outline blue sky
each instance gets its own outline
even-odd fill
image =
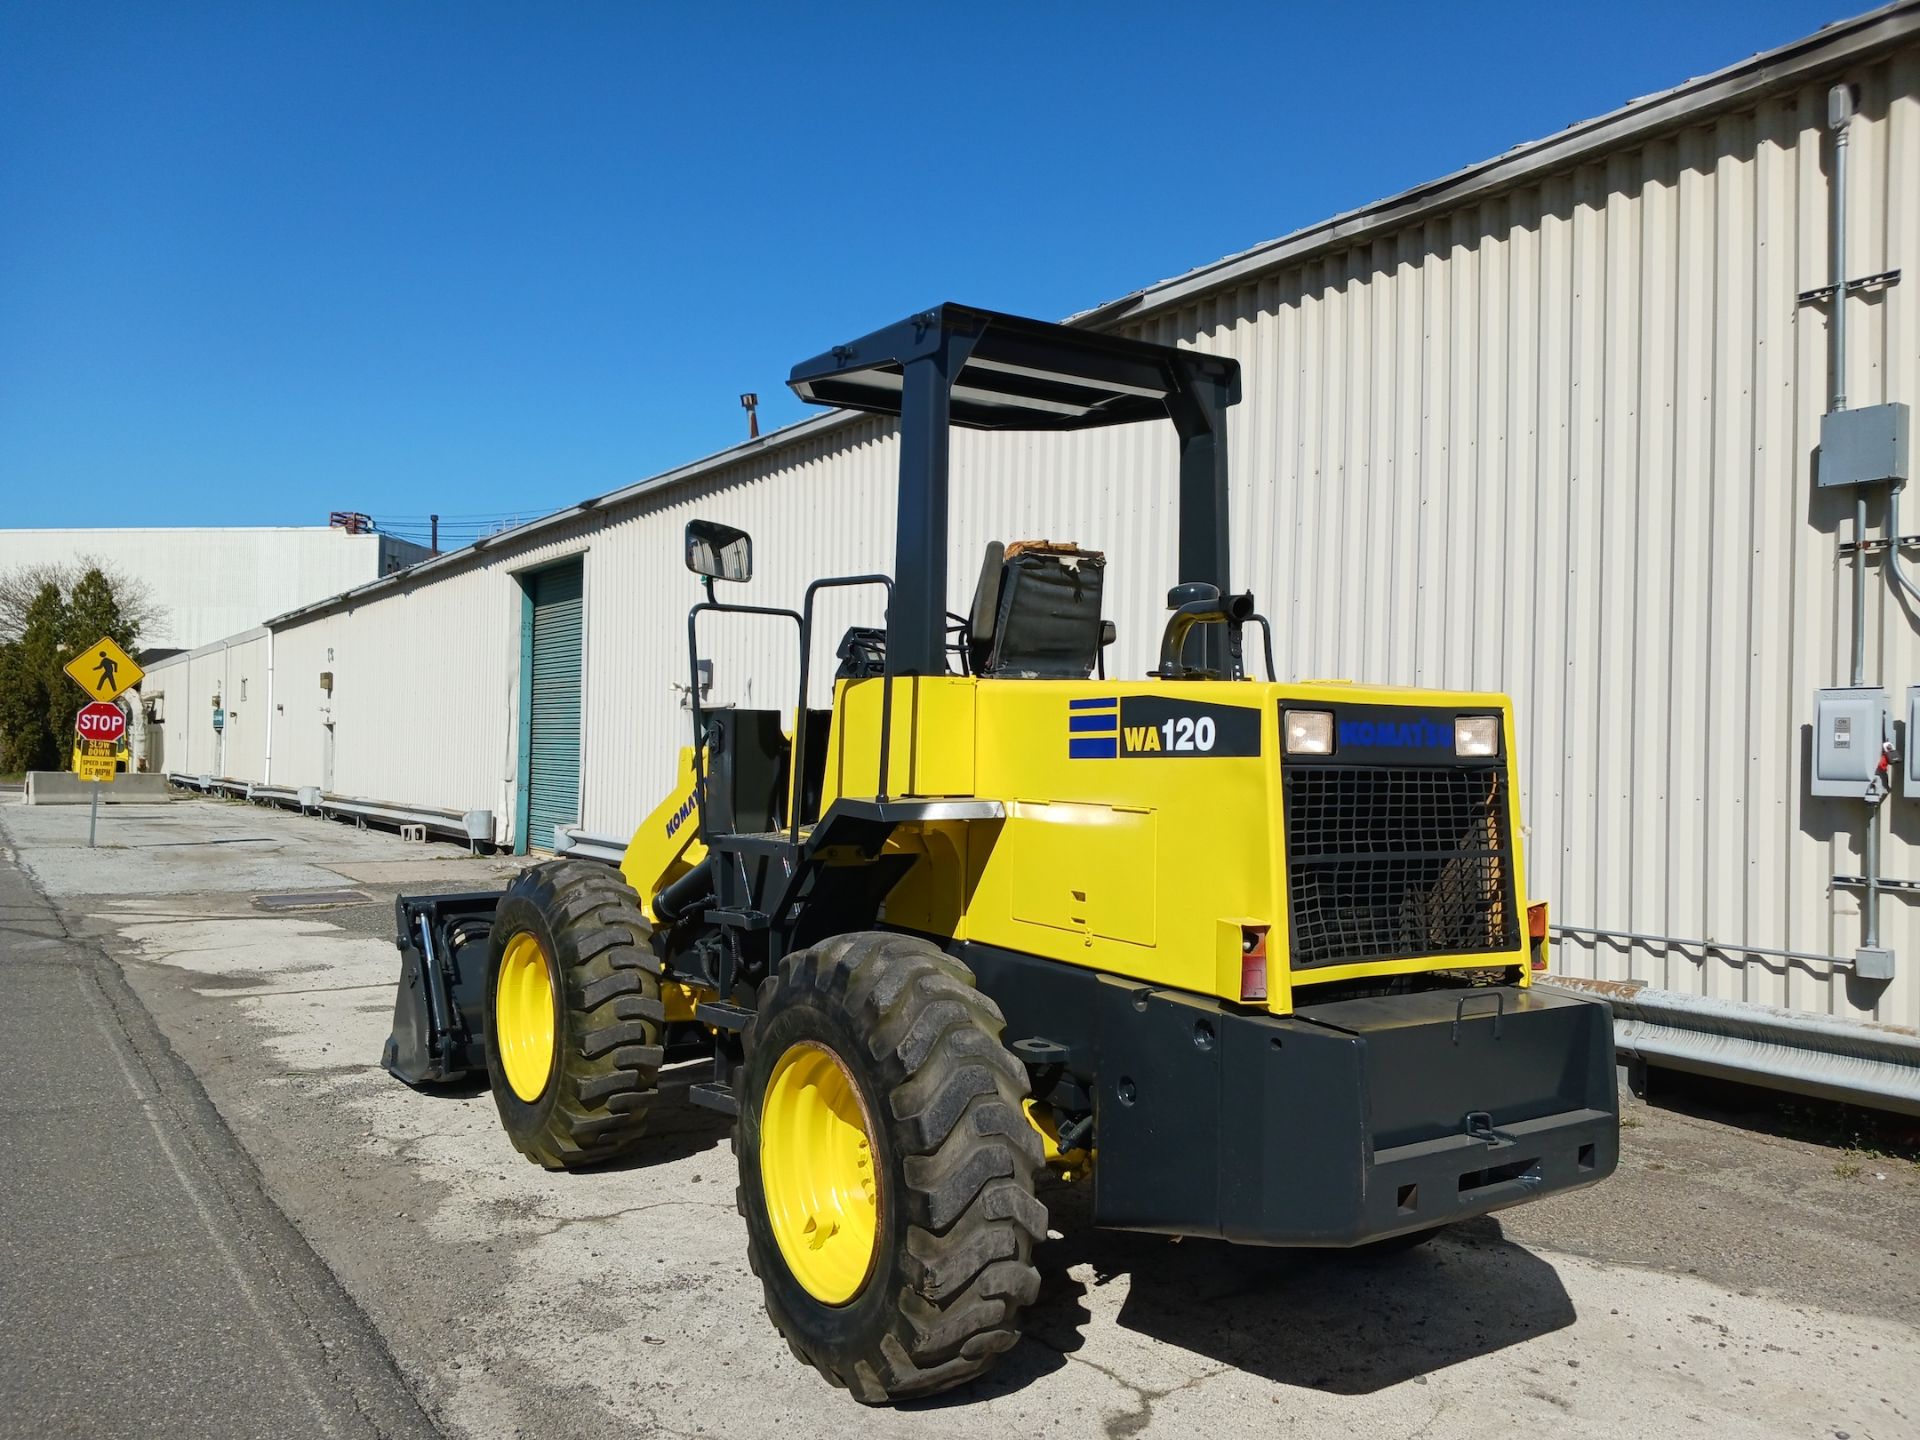
[[[319,523],[336,507],[400,517],[538,514],[744,439],[738,393],[758,390],[767,426],[803,418],[783,379],[792,362],[941,298],[1055,318],[1424,180],[1800,35],[1863,6],[1775,0],[1599,5],[844,5],[67,3],[19,0],[0,9],[0,525]]]

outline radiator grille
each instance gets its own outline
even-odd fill
[[[1292,964],[1296,969],[1364,961],[1510,951],[1519,945],[1507,820],[1507,775],[1499,768],[1294,765],[1284,771]]]

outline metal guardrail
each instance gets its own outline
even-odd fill
[[[254,783],[246,786],[246,798],[253,803],[291,808],[303,813],[318,812],[322,793],[317,786],[280,786]]]
[[[220,794],[239,799],[252,799],[255,791],[260,788],[250,782],[206,774],[193,775],[180,772],[168,772],[165,776],[166,782],[173,787],[192,790],[204,794]]]
[[[370,820],[396,825],[420,825],[427,831],[466,841],[476,853],[481,844],[494,844],[493,814],[491,810],[462,811],[409,805],[403,803],[322,794],[317,801],[318,812],[328,818],[350,818],[362,829]]]
[[[166,779],[170,785],[204,794],[223,794],[259,803],[291,806],[304,814],[351,819],[362,829],[370,821],[396,825],[421,825],[429,832],[467,842],[472,850],[495,843],[493,812],[485,809],[464,811],[358,797],[326,795],[317,786],[277,786],[181,772],[167,772]]]
[[[1622,1056],[1665,1067],[1912,1115],[1920,1115],[1920,1035],[1906,1028],[1836,1018],[1653,988],[1637,981],[1604,981],[1555,976],[1534,982],[1543,988],[1604,1000],[1612,1007],[1617,1051]]]
[[[554,853],[560,857],[590,859],[618,866],[623,859],[627,846],[627,841],[610,837],[592,835],[576,827],[554,826]]]

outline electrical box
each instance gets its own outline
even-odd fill
[[[1909,407],[1900,402],[1830,412],[1822,416],[1818,481],[1820,488],[1903,482],[1909,478]]]
[[[1883,947],[1862,947],[1856,950],[1854,961],[1854,974],[1859,979],[1872,981],[1891,980],[1895,973],[1893,950]]]
[[[1890,740],[1888,696],[1882,687],[1849,687],[1817,690],[1815,696],[1812,757],[1811,794],[1819,796],[1865,799],[1877,771],[1885,743]]]
[[[1906,724],[1904,752],[1901,758],[1902,795],[1907,798],[1920,798],[1920,686],[1910,686],[1906,692]]]

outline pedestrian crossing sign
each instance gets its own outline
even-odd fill
[[[94,700],[110,701],[136,686],[145,673],[124,650],[110,638],[102,637],[98,642],[83,649],[63,669]]]

